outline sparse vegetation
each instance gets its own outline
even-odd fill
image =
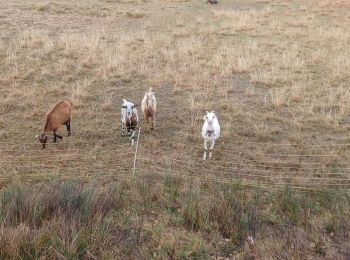
[[[0,194],[0,258],[39,258],[44,256],[54,258],[154,258],[194,258],[254,256],[258,259],[276,257],[301,257],[306,254],[311,257],[327,256],[333,258],[338,258],[347,251],[339,246],[342,241],[349,241],[349,217],[350,197],[322,192],[299,194],[289,188],[275,192],[253,191],[238,185],[210,184],[203,186],[201,182],[186,183],[168,176],[164,179],[150,176],[144,179],[123,181],[97,188],[90,185],[82,185],[75,182],[60,182],[36,184],[29,188],[21,185],[11,185],[3,189]],[[248,234],[254,237],[255,245],[249,245],[246,240]]]
[[[340,0],[291,1],[277,0],[219,1],[217,5],[208,5],[205,1],[135,0],[63,1],[0,0],[0,28],[0,146],[0,258],[165,258],[254,257],[258,259],[279,258],[343,258],[349,255],[349,153],[350,61],[349,4]],[[119,110],[123,98],[139,104],[149,86],[155,90],[158,106],[156,131],[141,135],[135,179],[130,177],[134,151],[127,140],[120,137]],[[49,143],[44,154],[35,136],[42,130],[45,112],[58,100],[70,100],[74,105],[71,136],[54,145]],[[201,119],[205,110],[214,110],[220,119],[221,134],[210,162],[202,163]],[[253,235],[255,246],[246,242],[247,235]]]

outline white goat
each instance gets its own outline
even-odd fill
[[[134,107],[138,106],[134,104],[123,99],[123,103],[121,107],[121,114],[122,132],[122,136],[126,135],[124,134],[126,129],[131,140],[131,144],[134,145],[134,138],[136,130],[136,128],[138,124],[138,116],[137,109]]]
[[[143,117],[144,120],[146,125],[146,131],[148,131],[149,125],[150,123],[151,127],[151,130],[153,130],[155,126],[155,117],[156,113],[157,103],[154,93],[152,90],[151,86],[147,92],[146,92],[142,101],[141,106]]]
[[[203,116],[204,123],[202,129],[202,136],[204,139],[204,149],[203,160],[206,160],[208,147],[207,149],[207,142],[210,142],[209,156],[209,160],[212,156],[212,151],[214,147],[216,139],[218,139],[220,135],[220,127],[217,116],[216,116],[214,111],[208,112],[207,110],[206,113],[204,117]]]

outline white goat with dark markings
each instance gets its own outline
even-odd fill
[[[217,116],[216,116],[214,111],[208,112],[207,110],[206,113],[204,117],[203,116],[204,123],[202,129],[202,136],[204,140],[204,149],[203,160],[206,160],[208,150],[207,143],[210,142],[209,155],[209,160],[212,156],[212,151],[214,147],[215,143],[215,141],[219,138],[220,134],[220,127]]]
[[[123,103],[121,107],[121,114],[122,132],[122,136],[126,135],[124,134],[126,129],[131,140],[131,144],[134,145],[134,140],[136,129],[138,125],[138,116],[137,109],[134,107],[138,106],[134,104],[123,99]]]

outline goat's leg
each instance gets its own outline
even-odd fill
[[[54,133],[56,137],[62,140],[64,138],[62,136],[55,133]]]
[[[212,152],[215,144],[215,140],[213,140],[212,139],[211,144],[209,151],[209,158],[210,160],[212,156]]]
[[[53,132],[54,138],[53,137],[53,142],[56,143],[57,139],[57,138],[62,139],[64,138],[60,135],[56,134],[56,132]]]
[[[136,131],[132,129],[131,130],[131,137],[130,135],[131,142],[132,147],[134,144],[134,139],[135,133]]]
[[[122,122],[122,134],[120,135],[125,136],[125,126]]]
[[[143,122],[142,126],[145,125],[145,129],[147,132],[147,119],[146,115],[144,111],[142,111],[142,118]]]
[[[145,112],[142,112],[144,125],[145,125],[145,131],[148,132],[148,120],[147,116]]]
[[[152,123],[151,130],[154,130],[156,125],[155,116],[154,114],[152,118]]]
[[[68,132],[68,136],[72,135],[71,134],[71,126],[70,121],[69,119],[66,123],[66,127]]]
[[[152,130],[152,126],[149,125],[151,125],[150,120],[151,119],[147,114],[146,116],[146,125],[147,123],[146,130],[147,132],[151,132],[149,131]]]
[[[204,140],[204,149],[203,160],[206,160],[207,150],[207,142],[208,141]]]
[[[149,121],[149,117],[146,117],[146,121],[145,119],[146,123],[146,132],[149,132],[150,130],[150,126],[148,125],[150,125]]]

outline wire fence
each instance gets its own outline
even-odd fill
[[[12,134],[2,131],[1,135],[7,137],[8,141],[0,142],[0,183],[16,181],[45,181],[54,179],[108,182],[112,180],[129,178],[135,175],[139,177],[146,177],[150,175],[163,176],[172,176],[186,180],[190,178],[202,181],[236,184],[265,189],[279,189],[289,186],[297,190],[306,191],[327,190],[344,193],[350,193],[350,155],[347,150],[348,143],[306,144],[231,141],[221,138],[215,147],[212,160],[202,161],[202,155],[204,151],[201,136],[180,130],[172,130],[159,129],[151,133],[138,134],[136,148],[131,146],[130,141],[127,137],[121,137],[118,128],[73,131],[73,136],[67,137],[56,143],[48,143],[46,149],[41,149],[41,145],[37,139],[29,140],[13,139]]]
[[[330,143],[311,143],[293,142],[295,143],[290,142],[282,143],[264,142],[260,142],[246,141],[240,140],[239,136],[235,136],[234,140],[230,140],[230,143],[236,145],[245,145],[264,146],[299,147],[345,147],[350,146],[349,138],[345,140],[339,139],[335,139]],[[90,133],[96,133],[100,136],[103,136],[105,132],[116,133],[121,129],[117,127],[112,127],[110,128],[89,129],[77,130],[71,130],[72,134],[82,135],[84,136]],[[200,134],[195,134],[188,131],[176,131],[177,137],[188,138],[192,138],[202,140]],[[0,142],[0,144],[20,144],[18,143],[27,144],[36,144],[35,135],[33,135],[32,141],[16,141]],[[13,131],[9,132],[0,130],[0,134],[12,136],[10,135],[16,135],[23,134],[23,131]],[[162,129],[157,129],[157,132],[169,133],[172,134],[174,130]],[[115,137],[121,137],[117,135]]]

